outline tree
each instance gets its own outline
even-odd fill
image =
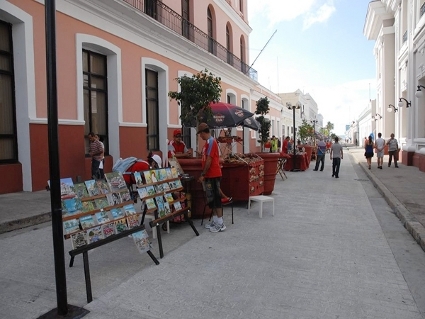
[[[330,136],[332,131],[334,128],[334,124],[328,121],[325,127],[325,128],[327,132],[327,136]]]
[[[180,119],[183,126],[193,126],[199,124],[199,117],[203,110],[209,117],[211,114],[210,103],[218,102],[220,99],[222,90],[221,85],[221,78],[216,76],[206,69],[190,77],[185,75],[175,79],[180,86],[180,91],[171,91],[167,94],[170,98],[176,100],[181,107],[181,112]],[[194,123],[194,119],[196,119],[196,123]]]
[[[302,124],[298,129],[298,135],[303,144],[304,143],[306,142],[308,138],[313,138],[314,136],[314,127],[310,124],[304,119],[302,120]]]
[[[263,97],[265,98],[260,98],[256,103],[257,108],[254,114],[261,115],[255,118],[260,124],[260,128],[259,132],[260,138],[258,141],[261,145],[261,151],[264,151],[264,144],[268,142],[270,136],[270,132],[271,124],[269,119],[264,116],[269,113],[270,107],[269,109],[269,104],[270,102],[267,97]]]

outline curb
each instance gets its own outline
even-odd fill
[[[37,215],[29,217],[16,220],[6,221],[7,222],[0,223],[0,234],[1,234],[15,230],[33,226],[39,224],[51,221],[51,214],[49,211],[48,213],[44,213]]]
[[[388,189],[378,178],[367,169],[365,165],[358,161],[356,157],[350,154],[366,174],[371,181],[374,186],[380,193],[384,198],[389,206],[392,208],[396,215],[400,220],[403,225],[409,232],[419,245],[425,252],[425,227],[420,223],[416,219],[406,208]]]

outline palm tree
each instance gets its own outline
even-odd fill
[[[334,124],[328,121],[326,125],[326,127],[325,127],[328,132],[327,136],[328,135],[330,135],[332,130],[334,129]]]

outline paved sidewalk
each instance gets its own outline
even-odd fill
[[[0,194],[0,234],[14,230],[43,223],[51,220],[51,215],[50,192],[45,190],[44,191],[30,192],[22,192],[7,194]]]
[[[368,171],[363,148],[349,146],[344,150],[349,152],[360,165],[377,188],[400,219],[403,224],[425,251],[425,173],[420,171],[417,167],[407,166],[400,163],[398,169],[393,166],[389,168],[387,166],[388,155],[384,157],[384,166],[383,170],[377,169],[376,160],[376,155],[373,159],[372,169]],[[6,232],[43,223],[51,220],[50,207],[50,192],[44,190],[35,192],[23,192],[0,195],[0,234]],[[311,170],[315,165],[310,165]],[[277,176],[278,181],[281,178]]]
[[[258,203],[253,203],[249,216],[245,205],[235,206],[235,224],[231,225],[228,207],[225,212],[227,231],[214,235],[196,224],[201,236],[196,237],[188,226],[172,229],[170,234],[164,234],[163,240],[166,252],[159,265],[154,265],[147,255],[138,255],[130,238],[125,238],[89,252],[94,301],[89,304],[85,303],[84,276],[81,258],[76,259],[75,267],[67,268],[68,303],[91,310],[86,319],[188,319],[192,318],[267,319],[327,319],[331,318],[364,319],[423,319],[418,305],[396,260],[373,209],[363,186],[364,174],[358,174],[358,165],[351,154],[361,159],[361,150],[349,150],[343,161],[339,180],[331,177],[330,161],[327,157],[324,171],[287,172],[288,180],[282,181],[278,176],[272,196],[275,200],[276,214],[272,216],[270,203],[265,203],[262,220],[258,215]],[[0,242],[2,261],[0,284],[0,308],[6,319],[36,318],[56,306],[51,240],[49,226],[21,234],[6,236]],[[38,210],[28,202],[19,207],[17,197],[1,196],[0,205]],[[158,247],[155,241],[153,252],[158,257]],[[70,249],[70,242],[66,241],[66,250]],[[405,233],[396,219],[395,224]],[[36,195],[28,194],[26,200]],[[46,197],[46,205],[51,205]],[[37,192],[40,197],[46,196]]]
[[[425,173],[420,171],[417,167],[403,165],[402,162],[398,163],[399,168],[395,168],[393,162],[391,167],[388,167],[388,156],[384,156],[383,170],[377,168],[377,164],[376,153],[372,160],[371,170],[369,170],[364,155],[364,149],[360,148],[348,147],[348,151],[360,165],[374,185],[383,196],[389,205],[398,216],[402,223],[425,251]]]
[[[342,318],[391,319],[423,318],[417,306],[385,237],[354,167],[356,163],[347,155],[343,161],[339,180],[331,177],[330,161],[327,159],[324,172],[287,172],[288,180],[277,179],[273,196],[277,208],[275,216],[271,216],[271,207],[265,204],[262,220],[258,216],[258,204],[254,203],[251,214],[247,215],[246,208],[238,208],[235,214],[235,224],[217,235],[200,228],[200,236],[192,239],[163,258],[160,265],[147,267],[106,294],[98,297],[84,308],[91,310],[86,319],[162,318],[179,319],[197,318],[262,319]]]

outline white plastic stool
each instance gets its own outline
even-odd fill
[[[250,211],[251,201],[256,201],[260,203],[259,214],[259,218],[262,218],[262,216],[263,202],[267,202],[271,201],[273,204],[273,211],[272,215],[274,216],[275,211],[274,210],[274,198],[272,197],[261,195],[257,195],[259,196],[251,196],[249,197],[248,206],[248,215]]]
[[[155,239],[157,238],[157,227],[159,227],[160,226],[156,226],[152,228],[152,238]],[[145,222],[148,218],[150,220],[154,220],[155,218],[156,217],[152,214],[146,214],[145,217]],[[167,220],[166,224],[167,226],[167,233],[170,233],[169,221]]]

